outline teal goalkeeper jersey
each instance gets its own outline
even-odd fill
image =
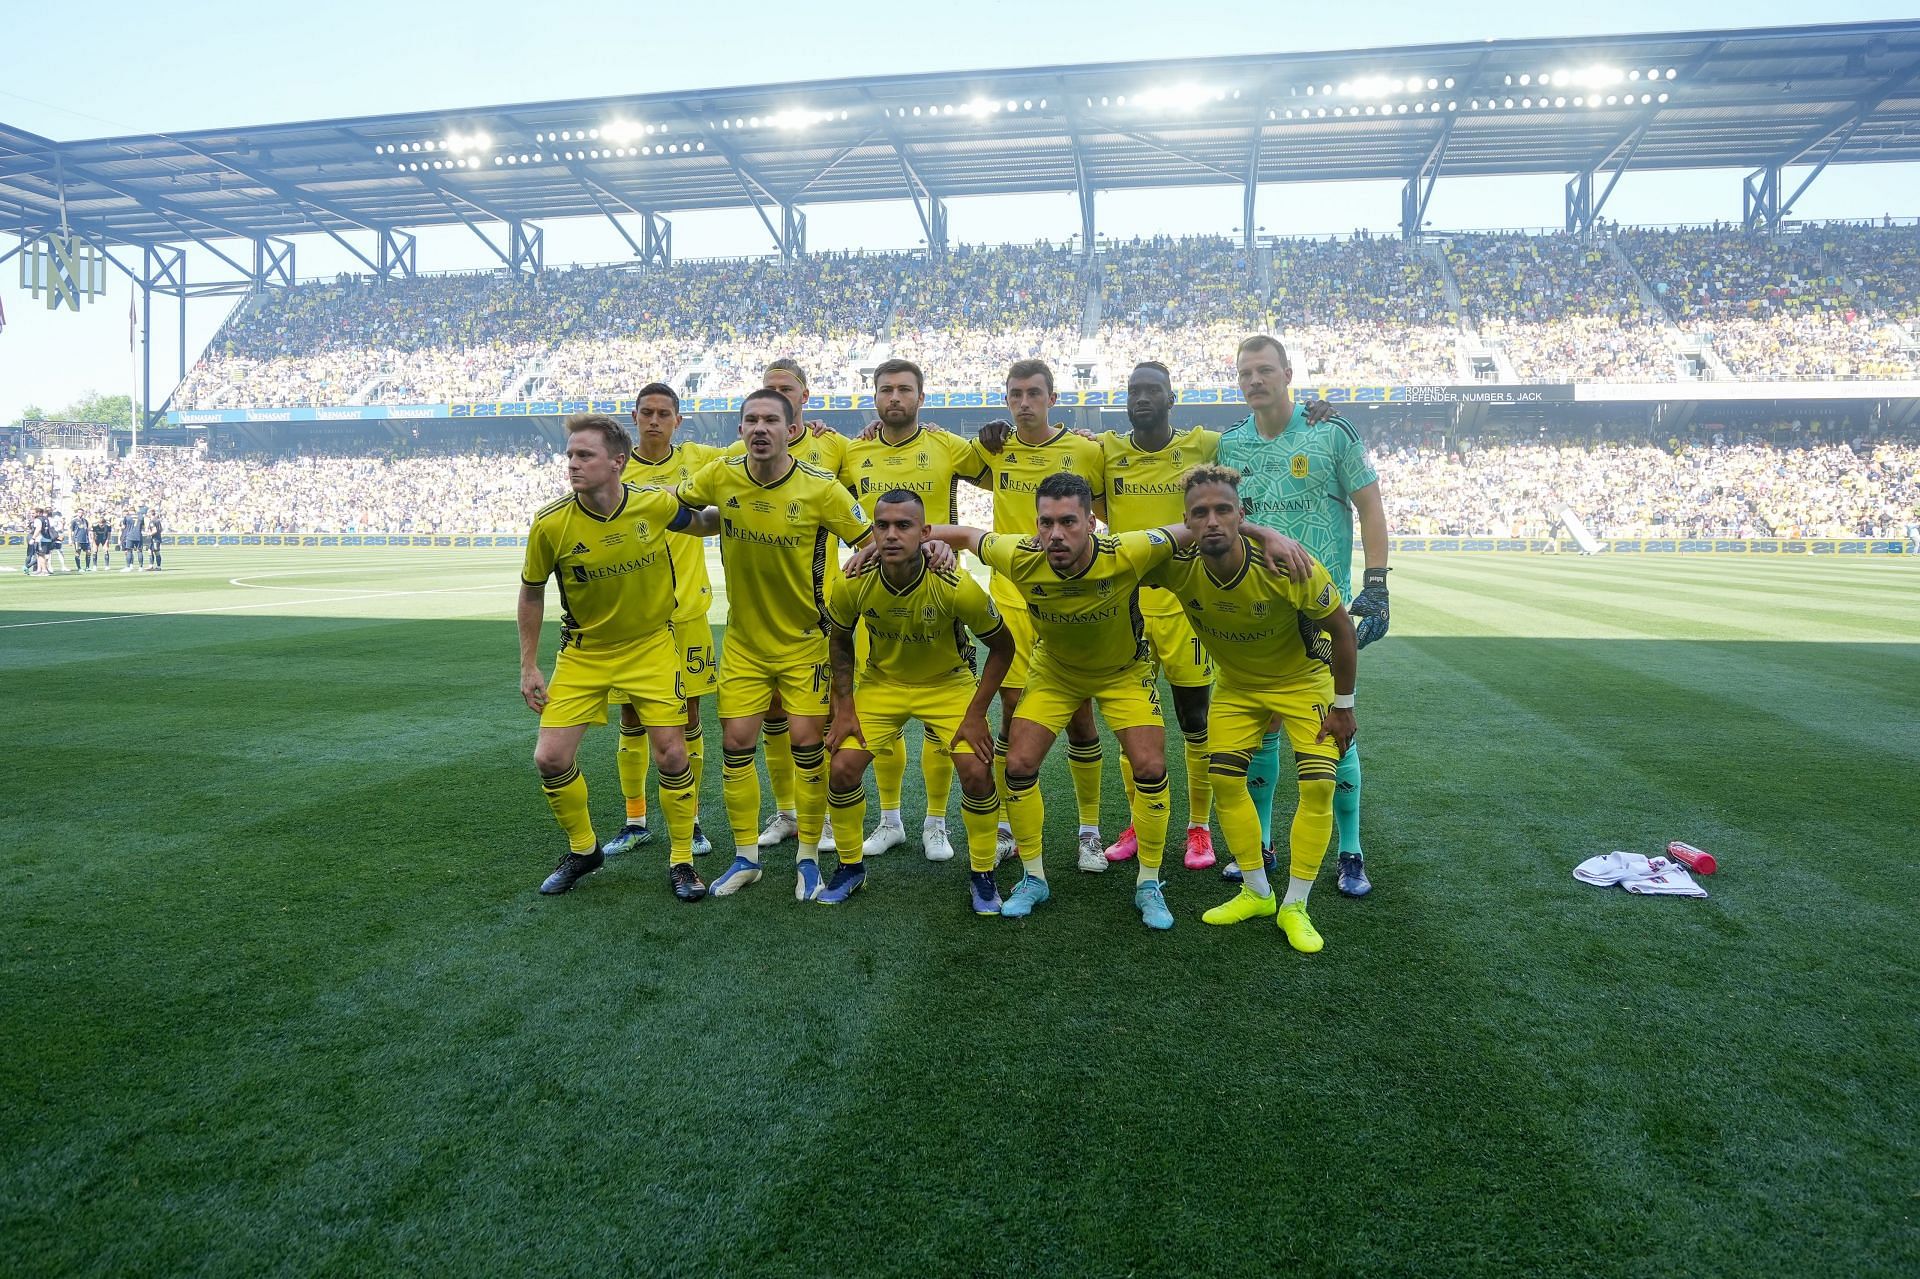
[[[1353,493],[1378,481],[1356,429],[1337,415],[1315,425],[1307,424],[1304,407],[1296,403],[1293,416],[1284,432],[1270,440],[1261,436],[1251,415],[1220,437],[1217,461],[1242,473],[1240,492],[1249,520],[1275,529],[1301,542],[1327,569],[1343,599],[1351,598],[1351,567],[1354,532]]]

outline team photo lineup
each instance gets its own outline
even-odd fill
[[[763,850],[792,837],[798,901],[843,904],[867,883],[867,859],[905,842],[900,803],[904,726],[922,725],[926,858],[951,859],[944,802],[959,772],[972,911],[1021,918],[1049,899],[1038,768],[1064,729],[1079,814],[1078,870],[1137,861],[1133,906],[1149,929],[1174,927],[1160,872],[1172,823],[1160,679],[1172,687],[1188,775],[1183,864],[1192,871],[1215,865],[1209,814],[1216,797],[1238,893],[1200,916],[1209,925],[1273,918],[1295,951],[1323,948],[1306,903],[1337,825],[1340,891],[1358,898],[1371,889],[1359,840],[1360,763],[1355,724],[1357,650],[1388,631],[1386,518],[1360,435],[1344,419],[1294,403],[1287,354],[1275,338],[1252,336],[1235,353],[1248,419],[1227,432],[1172,428],[1173,387],[1165,365],[1144,361],[1128,379],[1128,434],[1075,432],[1048,420],[1058,395],[1045,362],[1018,360],[1007,371],[1004,420],[971,442],[919,422],[926,375],[908,359],[889,359],[873,371],[877,421],[856,441],[804,423],[805,370],[777,360],[739,409],[740,444],[726,449],[677,440],[680,396],[663,382],[640,388],[628,426],[604,414],[567,419],[566,470],[572,493],[540,509],[529,532],[519,611],[521,695],[541,719],[534,764],[569,848],[539,891],[553,896],[649,838],[644,783],[651,762],[670,849],[669,886],[682,903],[732,895],[763,879]],[[608,703],[618,706],[620,779],[628,817],[612,840],[597,838],[578,758],[587,726],[606,723]],[[693,860],[713,848],[697,809],[705,754],[699,697],[718,701],[730,864],[707,884]],[[1094,713],[1118,740],[1131,825],[1107,846],[1098,827],[1103,759]],[[1299,788],[1278,897],[1272,805],[1284,738]],[[731,609],[721,656],[706,616],[714,594],[700,538],[718,536]],[[549,578],[563,602],[561,644],[548,679],[538,645]],[[957,525],[954,500],[962,483],[992,492],[992,529]],[[756,754],[764,740],[776,809],[764,828]],[[867,767],[877,769],[883,822],[865,834]],[[1349,588],[1356,521],[1367,557],[1361,595]],[[963,551],[993,571],[985,592],[956,559]],[[1015,860],[1019,878],[1003,899],[995,869]],[[997,736],[987,722],[996,697],[1003,711]]]

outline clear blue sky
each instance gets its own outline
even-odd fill
[[[349,0],[295,4],[210,0],[180,6],[103,0],[87,6],[83,41],[68,34],[73,12],[51,5],[13,6],[0,45],[0,120],[58,139],[787,80],[1159,57],[1912,17],[1907,3],[1708,1],[1683,6],[1635,0],[1582,8],[1493,0],[1467,5],[1350,1],[1329,5],[1182,5],[1173,0],[1109,0],[1084,4],[975,0],[965,5],[888,8],[739,1],[721,4],[621,4],[592,0],[551,8],[494,0],[435,5]],[[0,338],[0,421],[12,421],[29,402],[56,409],[89,389],[127,389],[126,280],[112,276],[109,299],[78,316],[29,303],[12,262],[0,271],[7,326]],[[1441,182],[1429,216],[1437,227],[1548,226],[1560,222],[1564,177]],[[1398,184],[1264,190],[1258,220],[1271,231],[1309,232],[1398,225]],[[1607,210],[1627,223],[1738,218],[1739,173],[1626,176]],[[1228,231],[1239,224],[1239,193],[1222,190],[1102,195],[1100,221],[1109,233]],[[1920,176],[1905,168],[1830,169],[1795,209],[1808,218],[1920,213]],[[1078,226],[1071,196],[954,202],[953,234],[973,242],[1065,236]],[[918,241],[918,225],[908,205],[811,208],[808,237],[813,247],[906,247]],[[686,256],[763,251],[765,235],[751,213],[675,216],[676,250]],[[547,226],[548,262],[613,260],[625,251],[609,229],[587,222]],[[420,237],[423,270],[487,265],[486,252],[460,230]],[[201,301],[189,311],[190,360],[225,316],[224,301]],[[302,275],[339,269],[345,255],[303,243]],[[156,384],[174,367],[170,333],[155,323]]]

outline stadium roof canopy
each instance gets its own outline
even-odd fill
[[[95,243],[151,248],[238,239],[255,243],[222,256],[260,281],[281,261],[278,240],[329,233],[381,274],[413,271],[411,228],[467,223],[514,269],[540,265],[540,219],[609,217],[642,259],[666,256],[674,210],[756,208],[782,252],[803,248],[806,204],[912,199],[931,244],[945,244],[945,199],[1026,192],[1077,192],[1089,241],[1097,190],[1234,184],[1244,188],[1249,222],[1258,184],[1393,179],[1405,182],[1403,230],[1417,230],[1439,176],[1568,174],[1568,227],[1589,227],[1622,171],[1747,167],[1747,224],[1777,227],[1799,192],[1783,189],[1782,168],[1842,164],[1920,160],[1920,20],[1278,54],[881,77],[576,100],[59,142],[0,125],[0,230],[36,236],[62,224]]]

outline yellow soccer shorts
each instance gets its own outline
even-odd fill
[[[1113,671],[1064,671],[1044,660],[1035,663],[1029,681],[1015,709],[1013,718],[1031,720],[1058,735],[1081,704],[1092,698],[1102,719],[1111,731],[1147,726],[1164,727],[1164,719],[1158,696],[1158,670],[1153,662],[1142,659]]]
[[[728,644],[716,680],[718,714],[723,720],[766,714],[777,691],[787,715],[824,718],[829,708],[830,675],[826,638],[822,634],[817,643],[776,655],[763,654],[743,645]]]
[[[945,680],[928,684],[908,684],[884,680],[860,681],[855,686],[855,705],[868,753],[881,754],[898,741],[908,720],[919,719],[926,727],[928,734],[943,744],[952,742],[978,689],[973,676],[961,670]],[[950,748],[953,753],[973,753],[964,742]],[[835,748],[847,746],[849,739],[839,735]]]
[[[1025,607],[1012,607],[1001,604],[997,599],[996,604],[1000,609],[1002,620],[1014,645],[1014,653],[1009,670],[1002,682],[1002,688],[1024,689],[1028,686],[1037,639],[1030,615]]]
[[[618,645],[563,648],[559,654],[548,690],[549,701],[541,713],[541,727],[566,727],[606,723],[608,703],[633,705],[644,727],[684,726],[686,709],[679,677],[678,648],[672,629],[664,627],[640,639]]]
[[[1333,738],[1316,742],[1325,712],[1333,700],[1334,690],[1331,671],[1323,671],[1279,687],[1249,689],[1222,681],[1214,687],[1208,714],[1208,749],[1213,752],[1244,752],[1250,754],[1258,751],[1269,726],[1278,718],[1296,755],[1337,760],[1341,751]]]
[[[1152,649],[1169,684],[1178,687],[1210,687],[1214,682],[1214,668],[1210,657],[1196,636],[1185,614],[1181,611],[1165,615],[1147,614],[1142,618]]]
[[[710,624],[705,614],[701,613],[683,620],[676,617],[674,626],[682,658],[680,667],[683,693],[689,698],[705,696],[714,692],[717,682],[718,662]]]

